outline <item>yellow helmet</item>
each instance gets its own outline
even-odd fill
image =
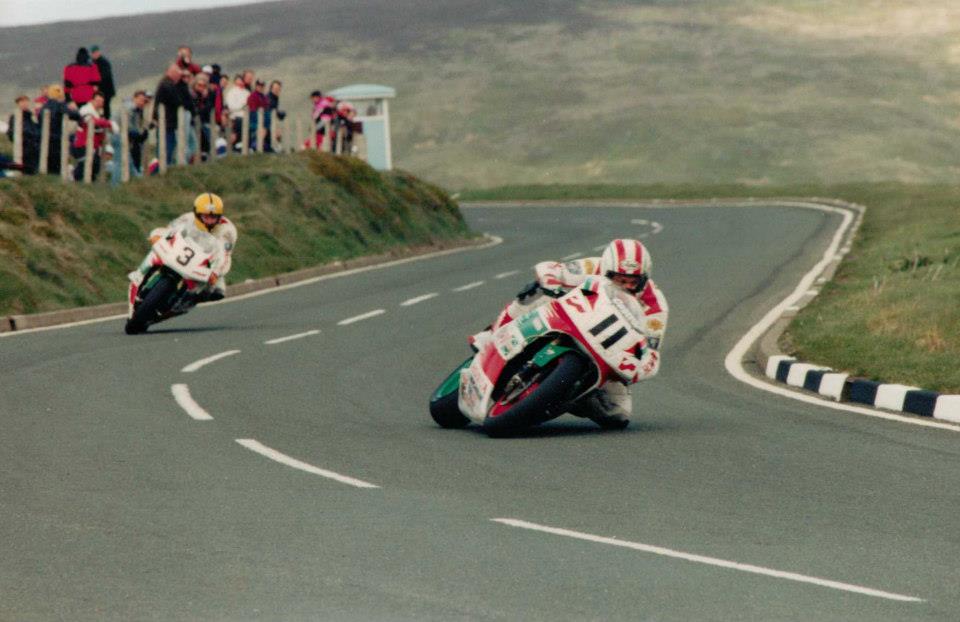
[[[209,230],[216,226],[223,214],[224,210],[222,199],[217,195],[209,192],[205,192],[197,196],[194,202],[194,212],[196,225],[203,230]],[[218,218],[217,223],[209,227],[202,220],[201,215],[216,215]]]

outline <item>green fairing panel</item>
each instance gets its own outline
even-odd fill
[[[434,394],[432,399],[436,400],[458,390],[460,378],[460,371],[470,365],[473,361],[473,357],[470,357],[454,370],[440,386]]]
[[[571,351],[575,351],[575,348],[568,346],[559,345],[554,343],[550,343],[539,351],[536,354],[531,361],[540,368],[544,367],[564,353]]]

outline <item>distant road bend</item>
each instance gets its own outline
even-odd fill
[[[955,577],[960,542],[949,528],[960,510],[957,436],[950,431],[870,418],[779,397],[735,380],[724,368],[726,354],[821,259],[842,219],[835,214],[784,206],[567,207],[464,207],[470,226],[503,238],[499,245],[398,264],[196,310],[133,338],[115,320],[0,338],[0,525],[4,562],[0,567],[0,619],[129,620],[368,619],[951,620],[960,609]],[[654,276],[671,302],[662,375],[635,388],[634,422],[624,433],[603,432],[587,421],[565,416],[517,439],[493,440],[474,430],[439,430],[426,413],[427,398],[438,382],[467,355],[466,336],[484,326],[531,276],[536,261],[597,254],[605,241],[624,236],[642,237],[654,257]]]

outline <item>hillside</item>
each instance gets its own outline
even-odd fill
[[[457,207],[442,190],[402,172],[380,174],[359,160],[309,152],[286,156],[230,157],[209,165],[173,168],[166,176],[141,179],[114,190],[107,185],[65,185],[55,178],[34,177],[0,182],[0,314],[42,311],[123,300],[126,292],[126,273],[137,265],[147,251],[147,232],[190,209],[198,188],[221,194],[240,235],[227,284],[295,270],[327,262],[383,252],[400,247],[456,240],[470,235]]]
[[[54,79],[80,44],[101,43],[127,92],[134,84],[153,87],[177,43],[191,43],[200,62],[218,62],[231,71],[247,66],[286,82],[283,106],[306,113],[306,94],[313,88],[331,88],[355,82],[387,83],[398,89],[393,107],[395,159],[399,166],[449,187],[480,187],[513,183],[734,182],[753,184],[896,180],[910,182],[954,181],[960,156],[957,118],[960,111],[960,4],[950,0],[845,3],[825,0],[656,0],[567,2],[559,0],[416,0],[400,3],[383,0],[297,0],[223,9],[0,30],[0,101],[8,102],[14,93]]]

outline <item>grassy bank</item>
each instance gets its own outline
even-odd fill
[[[463,193],[462,199],[580,199],[589,198],[646,199],[663,198],[686,199],[757,197],[832,197],[865,205],[869,208],[857,239],[833,281],[825,286],[819,296],[798,315],[781,342],[784,351],[797,355],[800,359],[831,366],[864,377],[890,382],[896,382],[960,394],[960,258],[960,227],[958,221],[960,186],[887,183],[862,183],[830,186],[808,185],[757,188],[731,185],[569,186],[516,186]]]
[[[144,238],[150,230],[191,209],[193,199],[201,190],[219,193],[224,199],[228,216],[235,221],[241,233],[228,283],[289,271],[334,260],[382,252],[401,246],[429,243],[471,236],[457,207],[442,190],[402,172],[380,174],[359,160],[309,152],[286,156],[233,157],[205,166],[174,168],[166,176],[141,179],[115,189],[102,185],[63,184],[58,179],[38,177],[0,181],[0,314],[33,312],[124,300],[127,272],[136,266],[149,247]]]

